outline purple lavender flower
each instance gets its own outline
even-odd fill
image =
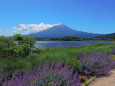
[[[114,67],[115,67],[115,60],[111,57],[113,56],[105,54],[100,52],[99,52],[97,53],[93,53],[90,55],[81,56],[79,60],[80,60],[80,64],[79,71],[85,74],[96,75],[97,76],[102,74],[106,74],[108,71]]]
[[[42,86],[40,85],[45,86],[47,85],[52,86],[62,86],[60,85],[67,86],[72,86],[70,85],[76,86],[74,85],[79,86],[81,84],[80,81],[81,80],[78,75],[77,70],[74,74],[73,69],[70,70],[68,67],[68,65],[63,63],[57,62],[59,63],[52,63],[51,65],[49,61],[46,61],[44,66],[43,68],[39,68],[35,70],[34,70],[31,72],[27,72],[22,75],[17,71],[15,72],[10,80],[4,79],[6,80],[1,83],[2,85],[3,86]]]
[[[115,54],[115,50],[113,50],[112,49],[111,54]]]

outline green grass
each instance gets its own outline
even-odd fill
[[[43,66],[44,62],[47,60],[57,62],[65,62],[70,64],[70,66],[74,66],[78,64],[77,59],[81,55],[87,54],[91,54],[93,52],[97,52],[110,53],[112,49],[115,49],[115,45],[113,44],[94,44],[96,45],[92,45],[83,47],[78,47],[74,48],[70,47],[62,48],[50,48],[43,50],[43,52],[42,53],[38,53],[38,54],[33,53],[26,58],[19,58],[15,57],[7,59],[0,59],[0,68],[4,68],[5,72],[9,72],[7,71],[12,70],[14,72],[16,70],[20,71],[20,72],[24,71],[28,71],[34,69],[32,68],[37,67],[41,65]]]
[[[115,59],[115,55],[113,55],[113,59]]]

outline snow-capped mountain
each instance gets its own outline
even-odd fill
[[[54,26],[43,31],[35,33],[29,34],[27,36],[38,38],[61,38],[67,36],[76,36],[82,38],[89,38],[103,35],[101,34],[96,34],[79,31],[77,31],[75,30],[70,28],[63,24],[55,24]]]

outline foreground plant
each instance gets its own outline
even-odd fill
[[[18,73],[18,71],[15,72],[13,76],[12,76],[10,80],[7,79],[7,78],[4,80],[2,80],[0,81],[2,86],[80,86],[81,84],[81,78],[79,78],[79,76],[76,70],[75,72],[73,69],[69,69],[67,63],[65,66],[64,64],[59,62],[54,64],[53,62],[51,65],[49,61],[46,61],[44,66],[43,68],[39,67],[38,69],[31,72],[26,72],[26,73],[22,75],[23,74]]]
[[[55,63],[51,63],[48,61],[46,61],[44,67],[40,66],[42,67],[39,66],[39,68],[32,70],[34,71],[28,72],[22,73],[22,74],[17,71],[11,77],[10,73],[5,76],[2,73],[2,69],[0,72],[0,86],[80,86],[83,81],[82,76],[82,74],[89,75],[97,76],[102,74],[106,74],[110,69],[115,68],[115,60],[113,59],[113,55],[110,54],[110,55],[102,53],[92,53],[91,55],[87,55],[83,56],[83,55],[80,57],[78,62],[73,64],[72,66],[74,66],[76,64],[79,66],[72,68],[67,64],[61,63],[62,62]],[[73,60],[72,61],[73,63]]]
[[[90,55],[86,55],[79,58],[80,63],[79,70],[81,72],[85,74],[99,76],[97,75],[106,74],[111,68],[112,70],[115,66],[115,60],[114,60],[112,55],[108,55],[100,52],[98,53],[93,53]]]

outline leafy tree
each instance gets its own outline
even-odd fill
[[[25,57],[29,55],[31,51],[30,46],[30,45],[25,43],[25,44],[20,45],[18,48],[18,56],[21,57]]]
[[[18,50],[20,56],[28,56],[31,50],[34,46],[35,42],[35,39],[32,37],[25,36],[24,38],[21,34],[15,34],[13,37],[16,42],[17,40],[17,42],[20,47],[18,47],[19,52]]]
[[[22,41],[23,39],[22,35],[20,34],[15,34],[14,36],[13,34],[13,39],[16,41]]]
[[[28,47],[32,48],[33,47],[35,43],[35,39],[32,37],[27,37],[29,36],[24,37],[20,34],[15,34],[13,37],[15,41],[16,41],[20,44],[19,45],[27,44],[31,45]]]
[[[35,39],[32,37],[26,37],[28,36],[24,37],[20,34],[16,34],[12,37],[14,38],[9,38],[2,36],[0,36],[0,58],[4,58],[19,57],[25,57],[29,55],[30,53],[31,51],[32,53],[32,49],[35,43]]]
[[[35,39],[33,37],[29,37],[27,36],[25,37],[24,37],[22,41],[19,41],[20,44],[25,44],[25,43],[30,45],[30,49],[31,48],[33,47],[35,43]]]
[[[10,48],[16,45],[16,44],[11,38],[7,38],[3,36],[0,36],[0,58],[6,58],[10,57],[9,52],[8,51],[12,49]],[[13,55],[13,50],[10,54],[12,53]]]

